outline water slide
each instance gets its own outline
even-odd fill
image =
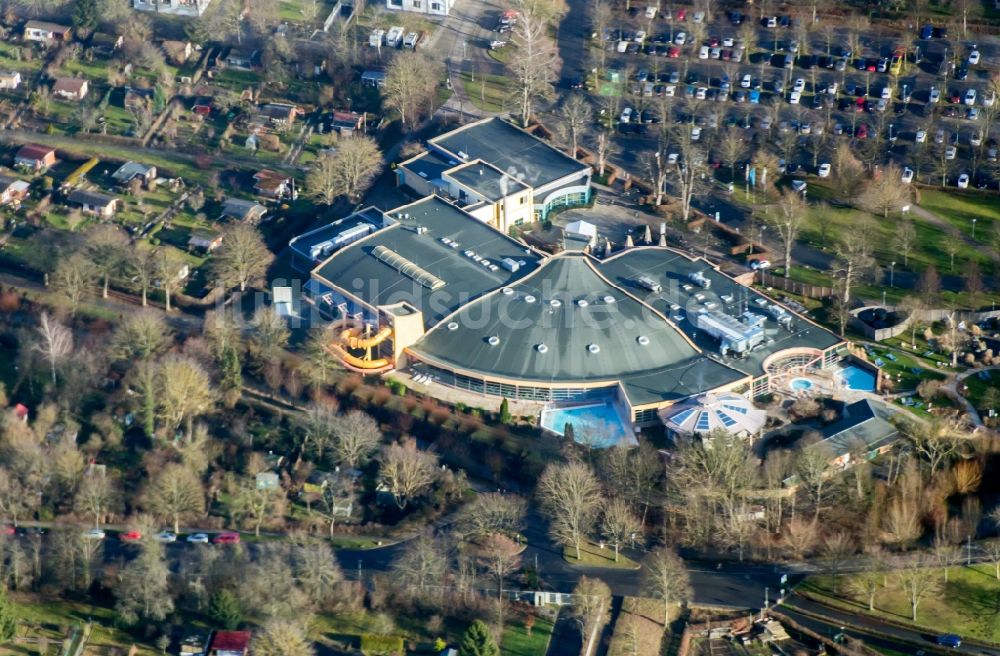
[[[366,337],[362,337],[358,335],[356,329],[348,329],[343,331],[340,336],[341,342],[348,344],[351,349],[367,349],[379,345],[393,333],[391,327],[385,326],[374,335]]]
[[[371,358],[371,348],[376,347],[392,335],[392,327],[386,326],[373,335],[361,336],[359,328],[349,328],[340,332],[339,339],[329,345],[334,354],[350,369],[364,373],[379,373],[390,369],[394,366],[388,358]],[[365,349],[365,355],[360,357],[350,354],[347,349],[355,350],[360,349]]]

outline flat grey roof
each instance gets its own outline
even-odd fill
[[[566,254],[548,259],[537,273],[510,287],[510,291],[500,290],[466,307],[432,331],[413,347],[414,351],[458,368],[506,378],[547,383],[624,381],[633,404],[682,397],[746,377],[700,355],[674,327],[650,309],[603,280],[585,255]],[[491,337],[498,337],[499,343],[490,344]]]
[[[405,213],[411,217],[341,249],[315,269],[315,274],[371,305],[387,305],[405,301],[422,310],[425,326],[429,328],[460,307],[496,288],[513,283],[537,267],[539,256],[521,244],[437,197],[432,196],[396,209],[391,213],[394,219]],[[446,284],[432,292],[372,254],[378,245],[400,255]],[[515,274],[499,265],[504,257],[524,263]],[[499,267],[493,272],[481,264],[483,257]],[[481,258],[479,262],[464,254],[468,249]],[[458,244],[455,248],[442,242],[442,237]],[[418,235],[417,227],[427,230]]]
[[[471,162],[448,172],[448,176],[460,184],[480,194],[489,200],[495,202],[512,193],[523,191],[527,186],[489,164],[481,162]]]
[[[327,241],[347,230],[363,223],[369,223],[378,228],[382,227],[385,220],[382,211],[373,206],[371,206],[297,236],[290,240],[289,247],[296,251],[304,257],[309,258],[312,247]]]
[[[68,202],[76,203],[99,206],[105,206],[116,200],[116,197],[97,192],[86,191],[77,189],[70,193],[68,197]]]
[[[698,330],[688,318],[694,316],[703,303],[694,298],[694,293],[701,293],[709,300],[716,302],[721,310],[729,314],[739,314],[742,308],[764,316],[758,301],[774,304],[773,300],[737,282],[718,271],[703,260],[693,260],[673,250],[656,247],[637,247],[600,263],[600,272],[614,283],[641,297],[643,301],[669,317],[681,317],[674,322],[706,353],[718,353],[718,341]],[[763,363],[768,356],[783,350],[798,347],[824,350],[842,342],[841,338],[821,327],[789,312],[792,316],[791,332],[768,317],[764,325],[767,341],[742,357],[719,357],[723,363],[754,377],[764,374]],[[646,275],[660,283],[663,292],[653,293],[641,287],[633,281],[638,275]],[[689,291],[683,289],[684,285],[690,284],[689,274],[700,272],[711,281],[711,288],[706,290],[696,285]],[[680,306],[679,310],[671,309],[672,305]]]
[[[889,420],[890,414],[885,405],[867,399],[863,399],[845,406],[841,419],[821,429],[823,440],[817,444],[824,444],[837,456],[847,453],[858,446],[862,446],[868,450],[872,450],[881,446],[898,435],[899,431]]]
[[[497,117],[494,117],[464,126],[430,140],[431,147],[440,147],[463,160],[461,153],[466,154],[465,161],[481,159],[514,176],[536,189],[554,181],[578,173],[582,175],[590,170],[589,166],[572,158],[540,139]]]
[[[432,183],[441,181],[443,172],[459,164],[459,162],[450,160],[435,151],[428,151],[400,165]]]

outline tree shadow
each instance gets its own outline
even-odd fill
[[[987,635],[995,633],[1000,623],[1000,586],[990,589],[960,581],[951,581],[948,586],[948,596],[957,600],[961,600],[961,604],[955,604],[955,608],[964,620],[980,628]]]

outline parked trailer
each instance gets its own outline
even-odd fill
[[[370,47],[374,47],[378,48],[385,44],[385,31],[380,28],[375,28],[371,33],[369,39],[369,43]]]
[[[416,50],[418,45],[420,42],[422,37],[422,33],[415,32],[411,32],[406,35],[403,41],[403,49]]]
[[[392,26],[389,30],[386,36],[386,45],[393,48],[397,48],[401,45],[404,33],[404,28],[401,26]]]

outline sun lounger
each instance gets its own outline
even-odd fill
[[[885,362],[880,358],[875,358],[874,363],[875,365],[880,368],[885,366]]]

